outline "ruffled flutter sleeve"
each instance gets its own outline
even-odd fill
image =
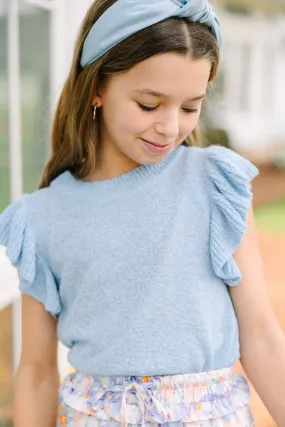
[[[246,220],[252,201],[252,189],[251,182],[258,174],[258,169],[250,162],[236,153],[223,147],[213,146],[206,150],[206,164],[207,172],[210,183],[211,211],[210,234],[210,250],[213,268],[216,275],[225,281],[225,283],[231,286],[239,285],[243,275],[233,257],[234,253],[240,244],[247,230]]]
[[[55,317],[59,314],[61,307],[57,285],[53,274],[51,270],[40,254],[36,246],[34,235],[32,228],[28,221],[25,203],[26,196],[22,196],[19,200],[10,205],[0,216],[0,245],[6,247],[6,254],[13,266],[19,270],[20,282],[20,290],[25,294],[32,296],[44,305],[45,309]]]

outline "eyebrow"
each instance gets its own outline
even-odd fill
[[[161,97],[168,98],[169,96],[165,94],[155,91],[154,91],[150,89],[139,89],[135,91],[142,94],[146,94],[157,97]],[[204,94],[197,96],[193,98],[187,100],[186,102],[193,101],[197,101],[206,98],[206,94],[204,92]]]

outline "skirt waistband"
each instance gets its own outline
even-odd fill
[[[150,384],[153,390],[175,390],[189,388],[193,389],[197,387],[214,385],[218,383],[232,383],[236,376],[233,366],[220,370],[200,373],[177,375],[149,376],[96,376],[90,375],[77,371],[69,375],[65,378],[65,382],[71,382],[75,385],[77,390],[85,393],[88,391],[97,390],[98,386],[128,386],[129,384],[134,382],[140,384]]]
[[[235,373],[234,368],[228,368],[220,370],[196,374],[192,374],[142,377],[138,376],[93,376],[78,372],[68,375],[65,379],[60,389],[60,396],[62,401],[71,408],[103,420],[113,419],[121,422],[122,426],[126,427],[128,423],[134,424],[157,423],[161,424],[176,421],[191,422],[217,418],[231,414],[249,403],[250,395],[249,387],[244,377]]]

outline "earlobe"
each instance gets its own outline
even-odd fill
[[[92,101],[92,105],[98,107],[102,107],[103,102],[102,101],[102,97],[98,94],[94,96]]]

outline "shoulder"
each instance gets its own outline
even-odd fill
[[[233,214],[233,210],[237,211],[244,221],[252,200],[252,187],[251,182],[259,173],[258,169],[248,160],[239,154],[229,149],[219,146],[212,146],[204,149],[205,172],[208,182],[209,192],[214,206],[219,206],[224,212],[227,211],[228,215]]]
[[[59,176],[49,187],[37,190],[31,193],[24,194],[4,209],[0,214],[0,245],[7,247],[7,254],[15,267],[17,267],[17,260],[23,250],[23,245],[28,249],[24,251],[25,253],[32,252],[36,250],[42,252],[44,248],[46,232],[49,224],[60,211],[64,192],[60,183],[63,177]]]
[[[258,175],[258,169],[248,160],[239,154],[230,149],[220,146],[211,146],[206,148],[196,147],[189,147],[181,146],[180,165],[182,169],[189,177],[192,180],[196,178],[204,181],[210,195],[214,196],[227,187],[227,191],[230,192],[239,188],[241,191],[246,187],[250,186],[250,182]]]
[[[51,186],[45,188],[36,190],[33,192],[24,194],[6,208],[0,215],[0,217],[16,214],[20,215],[32,221],[38,216],[46,217],[54,210],[62,205],[65,196],[72,193],[72,188],[68,191],[70,186],[71,180],[66,180],[66,172],[57,177],[50,185]]]
[[[196,147],[181,147],[186,162],[194,163],[211,178],[211,177],[216,175],[218,171],[228,174],[235,172],[242,175],[248,179],[252,179],[258,175],[258,169],[248,160],[233,150],[220,146],[214,145],[206,148]]]
[[[220,174],[223,173],[225,177],[232,178],[232,179],[240,177],[240,179],[251,180],[255,178],[258,174],[258,169],[248,160],[239,154],[232,150],[221,146],[212,146],[204,149],[206,167],[208,175],[214,179]]]

